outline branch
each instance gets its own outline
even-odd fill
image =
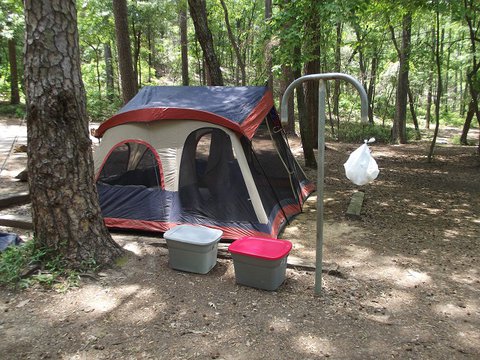
[[[395,48],[397,52],[397,55],[400,56],[400,50],[398,46],[394,31],[394,29],[392,25],[389,25],[389,29],[391,33],[391,38]]]

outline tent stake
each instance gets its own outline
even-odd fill
[[[354,85],[360,95],[361,101],[361,119],[362,123],[368,123],[368,100],[366,92],[360,82],[351,76],[343,73],[327,73],[323,74],[318,74],[306,75],[295,80],[288,86],[282,98],[281,107],[281,119],[282,123],[288,122],[288,98],[296,87],[302,83],[309,80],[319,80],[318,125],[318,148],[317,171],[317,226],[316,249],[315,291],[315,294],[320,294],[322,287],[322,269],[323,247],[323,235],[324,221],[323,217],[324,211],[324,167],[325,145],[325,121],[326,117],[325,110],[326,86],[325,81],[335,79],[344,80]]]

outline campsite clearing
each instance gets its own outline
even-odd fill
[[[81,277],[80,287],[62,293],[37,287],[21,291],[0,289],[1,358],[8,359],[320,359],[475,359],[480,357],[480,317],[479,228],[480,201],[479,164],[474,148],[445,145],[438,147],[434,164],[426,163],[427,144],[419,143],[402,146],[373,145],[372,150],[380,168],[379,178],[370,185],[358,189],[345,179],[342,164],[358,145],[330,143],[326,152],[325,211],[326,219],[324,261],[337,266],[324,276],[323,295],[313,296],[314,272],[289,267],[285,283],[275,293],[235,285],[232,260],[221,258],[215,268],[205,276],[171,270],[168,266],[168,251],[153,239],[138,238],[129,242],[114,234],[130,255],[117,267]],[[307,201],[303,212],[282,232],[282,237],[292,240],[294,247],[292,255],[313,259],[315,244],[315,196]],[[357,189],[365,192],[360,220],[347,220],[345,214],[352,195]],[[23,190],[26,185],[12,182],[3,172],[0,181],[3,189]],[[28,214],[28,207],[20,206],[0,213]],[[23,168],[19,156],[15,164],[9,163],[6,175],[13,173],[13,167]],[[293,152],[301,159],[297,140],[290,139]],[[316,171],[307,171],[312,179]]]

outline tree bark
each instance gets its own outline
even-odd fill
[[[399,69],[397,85],[395,114],[392,136],[392,141],[404,144],[407,142],[406,129],[406,117],[407,107],[408,87],[409,65],[411,34],[412,14],[408,13],[403,16],[402,33],[402,39],[401,48],[398,47],[396,41],[393,30],[391,27],[392,38],[399,56]]]
[[[113,0],[113,10],[115,22],[115,32],[117,45],[119,68],[123,100],[126,104],[130,99],[134,97],[137,91],[137,86],[136,79],[133,68],[129,34],[128,27],[128,22],[127,5],[126,0]]]
[[[10,70],[10,104],[15,105],[20,104],[20,99],[18,81],[18,70],[16,52],[16,41],[13,39],[8,39],[8,54]]]
[[[214,50],[213,39],[211,32],[208,25],[205,0],[188,0],[189,5],[190,15],[193,21],[197,38],[202,48],[205,61],[208,72],[207,80],[209,85],[222,86],[224,85],[223,77],[218,59]]]
[[[26,39],[25,56],[25,75],[27,102],[27,110],[29,187],[31,196],[33,224],[37,246],[46,247],[63,256],[64,260],[73,267],[80,268],[82,264],[94,262],[99,265],[111,264],[122,252],[121,248],[113,241],[102,220],[94,179],[92,155],[85,104],[85,92],[80,72],[80,60],[75,1],[25,0]]]
[[[187,6],[186,1],[182,0],[179,3],[179,20],[180,34],[181,52],[182,74],[182,85],[187,86],[189,85],[189,72],[188,51],[187,14]]]

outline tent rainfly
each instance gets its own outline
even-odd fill
[[[308,180],[292,154],[273,103],[272,93],[265,87],[209,87],[156,86],[144,88],[114,116],[102,123],[95,133],[101,141],[94,154],[96,181],[103,216],[108,227],[114,228],[164,232],[179,224],[202,225],[222,230],[224,239],[236,239],[243,236],[259,236],[276,238],[290,218],[299,213],[305,200],[314,189],[314,184]]]

